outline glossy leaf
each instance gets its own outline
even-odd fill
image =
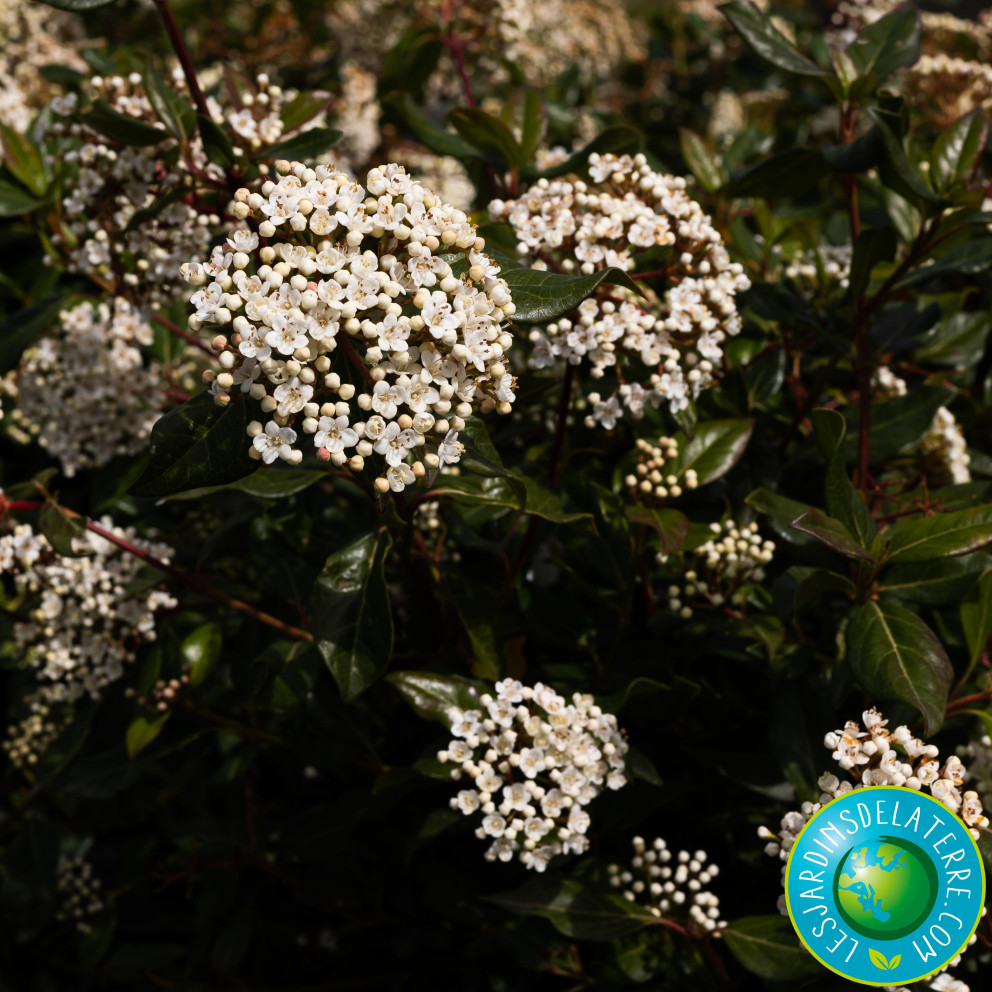
[[[229,136],[225,130],[210,118],[203,114],[197,114],[197,129],[203,142],[204,152],[209,160],[222,169],[229,170],[234,166],[235,160],[233,145]]]
[[[281,113],[281,118],[285,132],[292,132],[315,117],[329,106],[329,96],[325,93],[317,93],[302,91],[285,104]]]
[[[28,136],[22,134],[0,122],[0,146],[3,152],[3,163],[13,176],[18,180],[36,197],[43,197],[48,187],[48,177],[41,153]]]
[[[896,521],[886,533],[889,546],[889,558],[893,561],[910,562],[925,561],[950,556],[967,554],[992,543],[992,504],[949,513],[938,513],[929,517]]]
[[[314,588],[310,612],[315,643],[346,701],[354,699],[381,678],[389,664],[393,642],[393,620],[384,571],[385,560],[392,545],[392,538],[385,532],[368,534],[328,558]]]
[[[763,488],[759,488],[751,493],[746,499],[746,503],[758,512],[767,516],[777,534],[785,540],[798,545],[811,545],[818,542],[811,536],[791,528],[792,521],[813,508],[808,505]]]
[[[520,267],[501,273],[509,288],[516,310],[512,319],[517,323],[546,323],[568,314],[602,285],[622,286],[640,292],[628,274],[615,267],[604,269],[585,276],[561,274],[549,271]]]
[[[811,415],[815,439],[820,450],[828,462],[825,491],[826,503],[828,514],[838,520],[863,549],[870,548],[877,533],[877,528],[870,512],[861,495],[852,484],[846,470],[844,444],[846,432],[846,425],[843,417],[836,411],[821,408],[813,411]]]
[[[160,734],[171,715],[171,710],[162,713],[142,714],[135,718],[127,728],[125,740],[128,755],[132,760]]]
[[[823,969],[819,963],[800,943],[795,930],[787,917],[781,915],[748,916],[731,922],[722,933],[722,940],[734,956],[747,970],[763,978],[778,981],[797,979],[821,974]]]
[[[678,455],[665,469],[682,479],[688,469],[696,471],[698,486],[703,486],[722,478],[741,460],[751,437],[754,421],[749,419],[708,421],[697,424],[691,439],[687,439],[681,431],[674,437],[678,444]]]
[[[439,126],[418,106],[409,93],[405,93],[398,103],[405,119],[419,141],[436,154],[448,156],[464,160],[476,157],[475,149],[456,133],[451,133]]]
[[[343,136],[343,132],[337,129],[328,127],[314,127],[261,150],[256,157],[272,160],[279,159],[287,159],[291,161],[314,161],[320,159],[327,151],[336,146]]]
[[[691,172],[706,191],[714,193],[724,185],[724,176],[721,168],[706,146],[703,140],[696,132],[684,127],[679,129],[679,141],[683,159]]]
[[[254,405],[242,400],[232,402],[226,407],[218,407],[209,392],[203,392],[180,406],[168,412],[155,423],[151,433],[148,460],[143,473],[128,491],[132,496],[161,497],[209,485],[219,485],[239,479],[255,471],[260,464],[250,458],[246,428]]]
[[[895,603],[870,601],[855,608],[847,628],[848,659],[853,673],[869,696],[881,700],[893,700],[911,705],[923,715],[926,737],[936,733],[942,724],[953,672],[945,651],[935,634],[915,613]]]
[[[946,201],[932,190],[909,161],[895,114],[878,107],[870,107],[869,113],[875,121],[884,145],[886,170],[884,170],[881,177],[884,184],[917,205],[923,206],[928,205],[936,206],[943,205]]]
[[[630,901],[608,890],[600,890],[571,878],[565,878],[551,874],[532,879],[520,889],[483,898],[506,910],[526,916],[534,916],[546,918],[563,935],[577,939],[601,941],[614,940],[656,922],[646,907]]]
[[[670,554],[678,552],[685,542],[690,526],[688,518],[680,511],[670,508],[652,509],[641,506],[631,506],[627,512],[628,518],[634,523],[650,527],[657,533],[661,554]]]
[[[742,0],[735,0],[718,7],[737,32],[760,57],[779,68],[794,74],[819,77],[830,76],[829,72],[823,69],[802,55],[791,41],[776,28],[769,17],[753,4]]]
[[[896,285],[896,290],[904,290],[922,285],[935,278],[953,274],[973,275],[983,272],[992,267],[992,238],[985,237],[957,245],[940,258],[935,261],[925,263],[902,278]]]
[[[960,617],[969,653],[969,668],[974,668],[980,659],[992,634],[992,570],[986,570],[975,586],[972,595],[960,606]],[[986,556],[981,556],[987,562]]]
[[[220,624],[212,621],[198,627],[185,638],[179,648],[184,667],[189,669],[189,684],[193,687],[200,685],[207,679],[220,660],[222,644],[222,633]]]
[[[727,194],[733,197],[762,197],[770,199],[799,195],[813,189],[829,171],[822,154],[811,149],[794,148],[776,153],[763,161],[734,174],[727,185]]]
[[[960,117],[938,135],[930,154],[930,178],[939,193],[947,193],[954,184],[965,180],[975,167],[986,145],[988,134],[988,121],[983,109],[979,108],[971,113]]]
[[[169,86],[164,75],[154,64],[150,62],[144,75],[144,86],[149,102],[159,119],[165,124],[172,136],[184,144],[194,135],[196,126],[196,112],[189,99],[182,96]]]
[[[548,120],[547,109],[539,91],[530,86],[523,91],[521,118],[520,159],[521,164],[529,162],[544,139],[547,132]]]
[[[938,559],[930,561],[887,565],[878,584],[880,594],[923,606],[937,606],[961,602],[974,587],[979,574],[987,567],[989,559],[980,553]]]
[[[447,712],[452,706],[464,710],[479,707],[480,684],[461,676],[412,671],[396,671],[388,675],[387,679],[402,695],[406,701],[420,717],[450,727]]]
[[[920,54],[920,17],[914,7],[905,7],[894,11],[867,25],[845,51],[861,76],[874,73],[876,86],[880,86],[896,71],[916,62]]]
[[[82,522],[67,515],[63,508],[52,502],[46,502],[40,511],[38,520],[40,529],[56,552],[62,556],[75,557],[90,554],[89,549],[79,553],[73,548],[72,539],[85,532]]]
[[[790,524],[795,529],[808,534],[843,555],[867,561],[874,561],[873,556],[858,542],[841,522],[814,508],[807,510]]]
[[[10,183],[0,180],[0,218],[15,217],[30,213],[44,205],[44,200],[35,197],[21,188]]]
[[[942,386],[918,386],[909,394],[872,405],[869,444],[871,464],[881,464],[914,447],[926,436],[938,409],[948,403],[954,395],[954,391]],[[857,456],[857,418],[853,420],[850,433],[845,442],[847,459],[853,462]]]
[[[518,167],[522,164],[521,146],[507,126],[499,119],[478,108],[466,107],[449,111],[448,119],[463,140],[485,161],[494,168],[504,171]]]
[[[146,147],[156,145],[171,138],[168,131],[153,126],[143,121],[119,112],[104,100],[96,100],[89,111],[79,115],[82,122],[94,130],[115,142],[125,146]]]

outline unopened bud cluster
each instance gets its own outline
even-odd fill
[[[790,263],[786,265],[784,273],[786,277],[796,283],[801,290],[810,295],[815,295],[816,291],[838,287],[844,289],[848,288],[853,251],[851,245],[821,245],[795,255]]]
[[[8,377],[8,387],[18,400],[13,422],[59,460],[66,477],[71,477],[80,469],[104,465],[116,456],[136,454],[145,448],[149,434],[164,406],[160,367],[144,355],[141,348],[152,343],[152,328],[126,300],[120,298],[99,303],[83,302],[63,311],[51,333],[23,352],[19,368]]]
[[[164,591],[129,592],[128,587],[137,577],[143,566],[139,558],[127,554],[99,535],[86,531],[72,538],[73,550],[85,557],[68,557],[57,554],[43,535],[35,533],[29,524],[18,524],[0,537],[0,572],[10,576],[15,590],[14,612],[28,619],[14,621],[13,639],[23,666],[33,670],[41,689],[31,697],[30,716],[10,728],[4,750],[22,767],[35,764],[41,751],[38,741],[51,741],[52,734],[44,730],[50,716],[57,723],[63,715],[58,704],[74,702],[86,696],[97,700],[106,686],[122,676],[125,666],[135,659],[137,647],[155,638],[155,610],[174,607],[176,600]],[[169,547],[136,540],[131,531],[113,527],[111,520],[103,518],[101,526],[164,561],[172,555]]]
[[[438,500],[430,500],[419,503],[413,515],[413,524],[418,532],[426,550],[438,563],[448,562],[455,563],[461,561],[461,555],[455,543],[448,538],[447,526]]]
[[[798,811],[790,811],[782,818],[778,832],[774,833],[766,827],[759,828],[759,836],[767,841],[765,852],[786,862],[797,837],[808,820],[831,800],[852,790],[879,785],[894,786],[926,791],[962,819],[977,840],[980,828],[987,827],[989,822],[977,792],[960,790],[968,775],[968,771],[958,756],[952,755],[941,765],[938,747],[913,736],[905,724],[889,732],[887,722],[876,709],[863,712],[864,731],[858,721],[848,721],[843,728],[825,734],[824,744],[841,770],[841,776],[826,771],[817,782],[821,792],[818,803],[804,802]],[[784,897],[780,901],[779,910],[784,913]]]
[[[539,369],[555,365],[560,358],[574,365],[585,363],[592,378],[602,378],[608,369],[616,368],[618,384],[613,394],[592,404],[592,420],[611,428],[625,408],[636,418],[643,415],[645,403],[678,412],[714,381],[723,360],[725,338],[740,331],[735,296],[750,285],[739,263],[731,263],[718,232],[700,206],[687,195],[685,179],[653,172],[643,156],[593,155],[589,159],[590,184],[578,179],[540,180],[516,200],[491,202],[490,216],[509,223],[518,242],[517,251],[532,267],[588,275],[613,266],[632,273],[639,253],[658,246],[669,250],[667,259],[651,278],[664,286],[659,295],[646,288],[644,298],[626,288],[602,285],[572,314],[531,333],[530,367]]]
[[[628,747],[613,715],[604,713],[589,694],[574,693],[570,702],[540,682],[529,688],[510,678],[496,684],[496,695],[483,694],[480,709],[464,710],[453,707],[447,713],[455,739],[437,757],[455,765],[450,777],[471,784],[451,800],[451,806],[465,815],[482,814],[482,822],[475,835],[480,839],[492,838],[484,858],[508,862],[516,855],[526,867],[543,873],[552,857],[562,853],[582,853],[588,848],[587,834],[591,821],[585,807],[605,788],[615,790],[625,785],[624,764]]]
[[[91,864],[83,858],[60,855],[56,870],[56,891],[59,901],[56,917],[60,922],[72,922],[79,933],[86,934],[92,931],[91,919],[103,911],[106,906],[101,883],[94,873]]]
[[[655,444],[643,438],[636,441],[637,463],[634,472],[625,476],[625,484],[633,501],[649,507],[660,506],[669,499],[681,496],[683,491],[698,488],[697,472],[691,468],[682,473],[672,471],[670,464],[678,458],[678,442],[673,438],[661,436]]]
[[[739,526],[732,520],[709,524],[714,537],[689,553],[691,566],[684,574],[684,586],[673,584],[667,590],[669,608],[685,619],[691,618],[696,608],[717,607],[743,607],[747,601],[748,587],[765,579],[764,567],[774,558],[775,546],[774,541],[762,539],[756,523]],[[666,562],[668,555],[659,554],[659,561]]]
[[[514,340],[502,324],[515,311],[507,287],[465,214],[447,205],[393,164],[369,171],[365,187],[331,168],[281,162],[259,190],[239,189],[235,195],[235,214],[258,228],[238,227],[207,262],[183,265],[182,272],[191,284],[205,286],[192,295],[191,329],[230,326],[229,337],[215,336],[221,372],[205,374],[218,405],[227,405],[235,392],[250,394],[270,419],[249,424],[252,455],[268,464],[280,459],[296,465],[303,459],[299,435],[310,435],[318,458],[360,473],[369,459],[376,472],[375,487],[381,493],[398,492],[441,465],[457,461],[463,449],[456,435],[475,411],[509,413],[516,388],[505,355]]]
[[[640,836],[632,839],[633,855],[627,869],[614,864],[607,866],[611,885],[621,890],[627,900],[646,906],[654,917],[686,916],[699,933],[718,932],[726,926],[726,921],[720,919],[719,898],[705,889],[720,871],[715,863],[706,864],[707,854],[704,850],[671,852],[662,838],[657,838],[648,846]]]
[[[158,679],[147,693],[137,696],[137,703],[165,713],[181,702],[183,692],[189,685],[189,675],[184,673],[180,678],[164,679]]]

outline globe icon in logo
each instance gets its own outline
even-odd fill
[[[881,940],[894,940],[911,933],[927,919],[935,903],[939,888],[936,870],[930,858],[914,844],[902,838],[882,836],[855,845],[841,859],[834,876],[834,894],[840,914],[852,928],[866,938]]]

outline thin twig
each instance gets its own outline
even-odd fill
[[[168,0],[153,0],[160,15],[174,51],[182,68],[190,94],[199,112],[206,117],[211,117],[204,95],[198,81],[190,55],[181,34],[170,4]]]
[[[154,313],[150,315],[151,322],[156,323],[175,336],[180,338],[189,344],[201,350],[212,357],[217,357],[217,352],[194,336],[163,316]]]

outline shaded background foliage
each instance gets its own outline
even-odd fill
[[[536,179],[538,146],[584,150],[560,169],[581,170],[590,152],[644,152],[656,169],[694,176],[693,190],[752,279],[721,381],[678,417],[654,410],[609,430],[585,427],[580,389],[566,421],[560,413],[561,378],[523,372],[513,416],[469,421],[460,474],[437,479],[441,533],[424,535],[402,503],[377,507],[352,483],[313,460],[298,468],[259,468],[243,456],[247,402],[220,411],[201,394],[159,420],[146,452],[65,478],[47,452],[6,428],[0,437],[0,482],[9,501],[54,504],[94,519],[104,513],[169,541],[182,576],[168,581],[180,604],[157,619],[158,638],[98,702],[76,703],[71,721],[29,775],[4,768],[1,960],[9,988],[400,989],[442,982],[464,989],[800,987],[824,992],[846,983],[811,963],[774,907],[781,882],[755,831],[818,793],[823,734],[878,703],[889,718],[937,734],[947,754],[990,726],[987,643],[992,615],[986,546],[992,537],[990,300],[987,124],[983,108],[946,129],[890,91],[920,55],[920,22],[913,4],[901,7],[832,65],[823,34],[832,6],[773,4],[796,45],[749,4],[730,4],[715,22],[676,2],[630,6],[647,25],[645,57],[617,69],[622,85],[601,102],[578,66],[536,87],[515,67],[472,109],[458,95],[431,101],[428,83],[445,45],[427,4],[378,67],[379,140],[371,161],[397,159],[414,146],[463,161],[483,225],[487,200]],[[632,746],[626,788],[596,799],[588,855],[558,859],[544,876],[482,860],[479,840],[448,803],[453,788],[435,754],[448,741],[442,714],[472,686],[506,676],[591,694],[618,716]],[[8,263],[0,280],[0,372],[16,369],[23,350],[49,330],[66,295],[93,292],[87,279],[44,263],[47,225],[63,180],[44,140],[4,131],[0,242]],[[185,41],[200,65],[227,60],[241,72],[276,71],[285,86],[338,92],[344,55],[321,4],[177,4]],[[605,866],[626,860],[634,833],[711,855],[727,931],[722,940],[688,939],[610,896]],[[776,558],[740,604],[678,616],[665,591],[725,515],[775,538]],[[131,71],[170,54],[154,10],[133,3],[93,10],[69,0],[95,44],[81,53],[94,72]],[[661,508],[637,506],[623,484],[635,461],[634,439],[678,434],[701,483]],[[523,269],[513,277],[519,332],[570,311],[595,288]],[[970,445],[970,483],[929,482],[917,448],[943,406],[951,406]],[[79,852],[92,864],[107,899],[85,934],[58,918],[57,858]],[[810,278],[785,272],[796,252],[853,242],[847,286],[828,278],[821,259]],[[20,669],[10,610],[1,617],[4,702],[12,715],[34,677]],[[871,399],[871,372],[880,366],[897,367],[911,382],[906,397]],[[277,155],[321,159],[337,136],[330,132],[246,164],[244,176]],[[134,697],[186,672],[178,704],[160,714]],[[713,125],[719,94],[759,94],[724,132]],[[57,548],[78,524],[52,510],[38,524]],[[959,969],[979,988],[989,963],[984,939]],[[114,118],[90,122],[117,143],[140,143],[141,135]],[[230,170],[229,140],[198,122],[213,160]],[[898,633],[894,658],[877,647],[879,615]],[[514,236],[488,223],[487,241],[512,252]],[[47,68],[47,77],[77,89],[82,76]],[[152,346],[165,361],[176,343],[164,330]],[[840,104],[831,132],[812,123]],[[185,324],[181,300],[166,315]]]

